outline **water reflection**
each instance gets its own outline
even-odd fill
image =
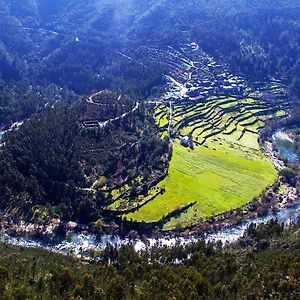
[[[273,136],[273,141],[277,147],[278,149],[279,154],[282,158],[287,160],[290,162],[299,162],[299,152],[298,152],[295,144],[291,137],[285,132],[283,131],[277,131]]]

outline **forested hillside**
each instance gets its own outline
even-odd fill
[[[133,195],[140,195],[143,189],[150,190],[165,173],[151,177],[151,170],[140,170],[149,182],[143,188],[138,175],[129,173],[129,177],[119,174],[124,169],[131,170],[129,150],[119,149],[112,161],[107,158],[107,154],[124,144],[136,143],[141,138],[145,141],[154,141],[153,149],[163,143],[162,149],[153,154],[155,165],[160,154],[170,152],[166,142],[157,141],[155,127],[139,109],[137,119],[129,120],[130,124],[112,124],[111,131],[105,137],[103,127],[95,138],[83,136],[87,130],[80,131],[80,106],[75,104],[69,108],[61,108],[60,103],[70,104],[76,100],[76,95],[87,95],[99,90],[108,89],[127,95],[139,102],[155,100],[164,92],[167,68],[163,57],[151,57],[151,48],[167,49],[172,46],[176,51],[182,52],[182,46],[194,41],[208,54],[231,71],[243,76],[247,80],[258,81],[274,75],[287,85],[289,112],[296,113],[298,109],[300,52],[299,46],[300,10],[299,5],[293,1],[281,0],[271,3],[264,1],[205,0],[199,1],[173,1],[169,0],[143,1],[126,0],[102,1],[91,0],[83,2],[76,0],[55,1],[29,0],[22,1],[0,0],[0,64],[1,68],[0,109],[0,128],[9,127],[12,123],[29,118],[34,112],[48,110],[46,114],[36,116],[19,131],[7,135],[6,145],[1,154],[3,158],[2,172],[3,184],[2,203],[4,208],[17,206],[34,207],[28,199],[34,197],[33,204],[59,207],[58,214],[68,218],[72,216],[82,220],[81,213],[71,211],[74,192],[79,193],[78,188],[94,190],[95,174],[109,177],[115,174],[117,185],[108,181],[104,195],[98,193],[96,199],[104,197],[109,205],[109,198],[117,200],[125,195],[130,198],[126,181],[136,178]],[[89,162],[85,153],[82,164],[80,149],[84,147],[93,149],[96,138],[102,148],[109,147]],[[127,212],[135,207],[116,201],[116,205],[111,208]],[[141,133],[142,129],[143,122],[150,122],[150,138]],[[100,172],[92,168],[99,158],[104,167]],[[152,159],[146,159],[136,157],[138,164],[145,165]],[[147,201],[164,189],[149,192]],[[119,142],[107,145],[106,139],[110,141],[113,137]],[[28,142],[40,146],[29,150]],[[110,119],[110,109],[102,111]],[[21,184],[15,187],[15,178],[19,178]],[[126,136],[131,129],[133,137]],[[145,142],[146,149],[153,147]],[[44,162],[36,165],[36,159]]]
[[[126,183],[131,189],[132,198],[137,192],[137,183],[139,192],[146,194],[148,190],[159,177],[164,175],[168,166],[169,146],[167,141],[160,140],[155,133],[156,128],[153,118],[145,113],[145,108],[126,96],[119,95],[112,92],[105,91],[91,98],[80,100],[67,107],[61,105],[54,109],[49,109],[45,112],[38,114],[16,131],[8,133],[3,147],[0,152],[0,204],[2,212],[14,216],[37,222],[48,220],[55,217],[87,223],[91,221],[95,221],[103,216],[102,211],[111,201],[111,190]]]
[[[265,1],[238,1],[230,0],[216,1],[172,1],[168,0],[144,1],[123,0],[101,1],[90,0],[83,3],[76,0],[57,1],[53,2],[32,0],[18,1],[1,0],[0,5],[1,23],[0,50],[1,78],[6,81],[30,79],[32,83],[54,83],[79,93],[89,93],[95,89],[110,88],[139,96],[149,96],[153,88],[161,85],[163,81],[158,61],[149,63],[149,58],[138,55],[140,46],[179,46],[188,39],[196,40],[205,51],[222,61],[226,61],[231,68],[244,74],[248,77],[261,77],[278,73],[282,78],[286,76],[299,96],[299,69],[300,63],[299,52],[299,5],[296,1],[280,0],[271,4]]]
[[[18,0],[0,0],[0,241],[32,247],[38,245],[55,251],[17,247],[0,242],[0,299],[200,299],[300,299],[300,228],[298,223],[287,228],[270,218],[278,215],[288,224],[299,218],[300,164],[300,2],[295,0]],[[209,242],[214,234],[224,241],[230,236],[236,243],[229,245]],[[265,225],[249,225],[252,220],[269,223]],[[103,247],[108,240],[120,245]]]
[[[117,60],[115,51],[123,49],[127,46],[140,45],[147,42],[152,44],[171,45],[179,45],[186,36],[197,38],[204,50],[217,53],[227,58],[238,67],[247,72],[250,64],[254,66],[255,75],[268,71],[296,70],[296,64],[299,59],[299,46],[297,42],[299,38],[299,4],[293,1],[281,0],[271,4],[266,1],[236,1],[232,0],[216,1],[180,1],[176,4],[171,0],[142,1],[138,3],[132,0],[124,1],[120,0],[99,2],[92,0],[87,1],[83,4],[75,0],[57,1],[50,4],[48,1],[27,0],[22,2],[1,0],[2,27],[10,25],[10,32],[6,30],[2,32],[3,59],[20,75],[21,70],[27,68],[24,64],[24,55],[31,59],[29,63],[38,59],[43,59],[43,64],[58,62],[63,63],[62,57],[70,59],[69,63],[65,60],[66,64],[89,66],[95,75],[95,68],[100,69],[110,64],[113,60]],[[6,74],[6,78],[19,78],[13,73]],[[87,73],[87,69],[82,68],[82,74]],[[83,61],[75,59],[84,57]],[[4,67],[2,74],[6,73]]]
[[[51,106],[58,102],[64,102],[65,104],[69,104],[77,98],[74,93],[65,88],[64,89],[52,84],[45,86],[34,86],[30,85],[29,81],[25,80],[23,81],[19,81],[7,83],[3,82],[0,87],[0,128],[7,129],[12,123],[29,118],[34,113],[43,109]]]

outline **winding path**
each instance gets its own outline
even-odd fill
[[[128,115],[134,112],[139,108],[140,104],[138,101],[136,101],[135,106],[130,111],[126,112],[121,115],[114,118],[109,119],[105,121],[99,122],[98,123],[98,127],[102,128],[106,126],[111,122],[113,122],[124,118]],[[108,104],[103,104],[95,102],[94,102],[93,98],[98,95],[99,95],[104,92],[103,91],[99,91],[87,97],[86,100],[88,103],[99,106],[113,106]],[[117,100],[119,101],[121,99],[122,95],[119,95],[118,99]],[[124,107],[125,107],[125,105],[121,105]]]

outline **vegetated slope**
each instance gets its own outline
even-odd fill
[[[36,115],[22,126],[18,131],[9,132],[5,138],[5,145],[0,150],[0,187],[1,191],[0,202],[2,212],[14,216],[23,217],[27,220],[40,221],[47,220],[51,217],[59,217],[65,220],[73,220],[87,223],[102,217],[102,211],[111,200],[111,189],[126,182],[131,189],[136,179],[142,187],[145,194],[152,179],[161,176],[165,171],[168,165],[168,143],[156,138],[154,120],[145,113],[144,107],[127,97],[108,91],[104,91],[91,99],[84,99],[69,106],[61,106]],[[106,185],[105,191],[100,190]]]
[[[300,281],[299,270],[299,249],[300,245],[299,226],[283,231],[282,227],[275,222],[271,222],[267,225],[251,226],[246,234],[238,244],[222,249],[219,245],[207,244],[201,241],[192,245],[175,247],[171,249],[155,247],[145,252],[136,253],[131,245],[123,246],[120,250],[109,247],[101,253],[92,253],[98,259],[98,263],[84,264],[71,257],[63,256],[38,249],[28,249],[0,244],[0,268],[1,282],[0,297],[7,299],[23,298],[34,299],[52,299],[56,297],[60,299],[128,299],[233,299],[261,298],[294,299],[298,298]]]
[[[134,8],[129,7],[127,13],[124,2],[122,6],[122,12],[118,7],[118,2],[102,1],[89,1],[83,2],[75,0],[61,2],[57,1],[50,3],[46,1],[0,1],[0,13],[2,17],[0,25],[2,29],[0,38],[1,44],[1,77],[5,80],[22,80],[27,77],[34,83],[43,82],[54,83],[61,86],[65,86],[80,94],[107,88],[115,88],[140,95],[148,95],[152,86],[160,85],[161,75],[158,67],[145,69],[142,65],[129,57],[121,55],[123,50],[126,46],[127,19]]]
[[[129,36],[137,40],[142,40],[145,45],[171,45],[177,48],[187,37],[200,44],[201,48],[219,60],[223,60],[227,62],[231,69],[242,73],[247,77],[261,78],[278,73],[289,76],[295,93],[299,95],[299,66],[300,59],[299,55],[300,23],[300,7],[298,2],[282,0],[274,2],[265,1],[229,0],[220,1],[216,0],[210,1],[177,1],[164,0],[155,2],[135,23]]]
[[[150,1],[146,0],[138,1],[101,1],[91,0],[83,2],[78,0],[56,1],[29,0],[21,1],[2,0],[0,3],[1,27],[0,42],[0,78],[6,82],[13,80],[22,81],[29,78],[31,85],[47,85],[53,83],[67,88],[81,94],[107,88],[121,90],[127,94],[146,97],[158,94],[163,83],[161,70],[155,62],[149,63],[149,59],[141,55],[138,49],[142,46],[179,46],[189,38],[199,43],[203,49],[221,61],[225,60],[232,69],[242,72],[247,77],[262,77],[277,73],[287,75],[292,86],[290,94],[299,96],[299,18],[299,6],[297,2],[282,0],[271,3],[264,1],[235,1],[231,0],[217,1],[176,1],[164,0]]]
[[[299,4],[292,1],[281,0],[271,4],[265,1],[234,1],[230,0],[218,1],[179,1],[175,3],[169,0],[151,1],[87,1],[69,0],[64,2],[56,1],[50,4],[46,1],[9,1],[3,0],[0,4],[3,31],[1,36],[3,59],[3,77],[14,78],[25,76],[36,77],[37,74],[52,81],[66,84],[69,88],[84,92],[89,87],[97,85],[99,90],[107,85],[106,73],[110,80],[117,76],[127,80],[118,67],[121,57],[117,51],[127,51],[133,55],[133,60],[125,59],[124,63],[134,64],[134,48],[143,45],[178,46],[188,37],[199,43],[204,50],[220,59],[225,59],[233,69],[241,71],[246,75],[260,77],[278,72],[295,76],[299,73]],[[76,70],[77,75],[72,75],[71,70]],[[5,72],[6,68],[11,68],[11,72]],[[76,83],[76,78],[83,79]],[[84,79],[88,79],[83,85]]]
[[[163,83],[161,71],[166,68],[142,53],[140,46],[155,46],[159,47],[173,45],[178,51],[182,44],[193,40],[199,43],[202,48],[222,61],[229,63],[229,67],[244,73],[245,77],[261,77],[278,72],[293,77],[297,76],[298,42],[298,5],[289,1],[279,1],[274,5],[260,1],[253,2],[245,1],[203,1],[180,1],[175,3],[169,0],[153,1],[89,1],[83,2],[75,0],[49,2],[45,1],[0,1],[1,21],[1,41],[2,77],[4,81],[29,79],[32,86],[43,81],[46,85],[53,82],[60,86],[66,86],[80,94],[108,87],[128,92],[128,94],[146,97],[159,94],[161,90],[157,87]],[[163,192],[163,187],[153,188],[156,182],[151,178],[151,187],[145,198],[141,194],[141,186],[138,178],[136,185],[136,200],[134,204],[131,200],[130,187],[126,183],[108,188],[105,184],[101,192],[112,198],[109,209],[126,214],[129,210],[136,209],[145,204],[151,206],[151,201]],[[226,138],[234,141],[240,138],[237,133],[244,133],[239,142],[246,142],[246,137],[250,135],[252,143],[251,147],[258,148],[252,134],[239,127],[236,132],[231,132]],[[220,124],[224,125],[219,115],[214,115],[215,128],[204,128],[208,135],[213,134]],[[21,115],[9,108],[5,112],[11,115],[10,120]],[[221,208],[210,205],[210,212],[218,212]],[[209,211],[202,207],[200,215],[204,215]],[[194,132],[200,138],[199,126]],[[29,107],[37,107],[33,99]],[[274,25],[277,34],[270,34]],[[178,207],[177,203],[171,203],[172,209]],[[261,36],[257,34],[259,28],[263,28]],[[234,207],[233,203],[228,202],[227,208]],[[167,121],[166,116],[162,121],[165,126]],[[202,133],[201,138],[205,139],[206,134]],[[264,185],[270,181],[264,178]],[[187,201],[180,201],[179,206]],[[288,39],[292,43],[285,43]]]
[[[265,188],[275,182],[277,173],[272,163],[263,152],[258,142],[260,132],[268,123],[272,119],[287,118],[290,105],[286,95],[285,85],[279,80],[271,79],[260,82],[250,83],[242,77],[230,73],[225,66],[216,63],[213,58],[203,52],[196,43],[190,43],[181,47],[180,53],[169,46],[167,50],[148,48],[152,58],[168,66],[168,76],[167,92],[155,110],[154,114],[161,131],[161,136],[170,136],[173,143],[173,153],[167,178],[157,185],[166,192],[158,194],[137,211],[124,215],[128,220],[164,223],[164,229],[173,229],[197,224],[205,218],[227,212],[231,210],[245,205],[260,195]],[[177,215],[169,221],[171,214]]]
[[[66,89],[63,89],[53,84],[48,86],[31,86],[28,81],[18,81],[7,84],[3,82],[0,86],[0,129],[5,126],[9,126],[13,123],[19,121],[29,118],[34,113],[47,107],[50,107],[58,102],[70,103],[76,99],[75,94]]]
[[[163,82],[160,69],[155,63],[146,67],[141,61],[137,61],[124,53],[125,44],[124,31],[126,20],[130,16],[129,12],[125,14],[120,11],[116,11],[117,5],[108,1],[58,1],[10,1],[2,0],[0,4],[1,27],[0,40],[0,76],[1,86],[5,86],[4,96],[10,99],[11,105],[7,104],[7,100],[0,96],[0,110],[5,112],[5,117],[0,119],[0,126],[8,125],[12,122],[19,121],[40,109],[47,103],[42,96],[50,89],[59,90],[62,86],[64,90],[63,96],[70,90],[78,94],[89,94],[96,90],[107,89],[117,90],[132,96],[142,98],[150,96],[152,87],[159,87]],[[24,86],[33,88],[33,92],[28,91]],[[62,97],[58,100],[64,102],[67,97]],[[41,91],[41,99],[38,95],[35,91]],[[52,101],[51,95],[47,95],[50,103]],[[29,93],[29,96],[17,95]],[[16,90],[16,86],[22,87]]]

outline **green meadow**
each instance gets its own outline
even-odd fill
[[[164,229],[169,230],[178,227],[184,227],[198,223],[201,219],[222,213],[242,206],[249,202],[255,197],[259,196],[267,186],[273,184],[277,176],[277,172],[272,163],[262,151],[258,143],[259,131],[271,116],[285,115],[284,102],[279,99],[276,105],[250,98],[240,99],[220,96],[208,98],[205,102],[174,104],[171,131],[176,134],[172,142],[173,146],[173,154],[170,163],[168,176],[156,186],[165,191],[143,206],[138,211],[124,215],[127,219],[136,221],[153,222],[160,220],[171,212],[195,202],[196,203],[178,216],[165,223]],[[165,137],[166,131],[165,125],[169,117],[168,105],[156,107],[155,115],[156,121],[161,130],[161,135]],[[187,148],[180,144],[180,139],[187,134],[193,142],[193,147]]]
[[[160,195],[136,212],[131,214],[126,215],[127,219],[132,219],[138,221],[152,222],[160,220],[163,216],[176,209],[195,201],[197,203],[185,213],[165,224],[165,229],[171,229],[177,226],[183,227],[197,222],[202,217],[206,217],[224,212],[241,206],[250,201],[261,193],[265,187],[273,183],[276,178],[277,173],[271,162],[258,150],[252,149],[240,144],[235,144],[221,138],[216,141],[211,143],[211,147],[199,146],[192,150],[181,146],[179,142],[175,141],[173,145],[173,156],[170,163],[169,176],[158,185],[165,188],[165,193]]]
[[[159,195],[135,212],[123,216],[130,220],[152,222],[158,221],[171,212],[195,202],[197,203],[163,226],[166,230],[198,223],[200,219],[225,212],[242,206],[261,194],[264,189],[276,180],[277,173],[271,161],[264,155],[258,143],[258,136],[260,128],[264,126],[266,120],[270,117],[269,111],[269,104],[263,103],[251,98],[247,98],[238,100],[233,97],[210,97],[207,102],[183,105],[174,104],[173,111],[172,130],[176,133],[176,137],[173,141],[173,154],[170,164],[168,177],[157,185],[166,192]],[[156,110],[155,115],[158,125],[162,128],[167,122],[169,113],[168,107],[159,106]],[[190,135],[194,145],[193,149],[183,147],[180,143],[180,136]],[[281,114],[284,112],[279,104],[273,115]]]

